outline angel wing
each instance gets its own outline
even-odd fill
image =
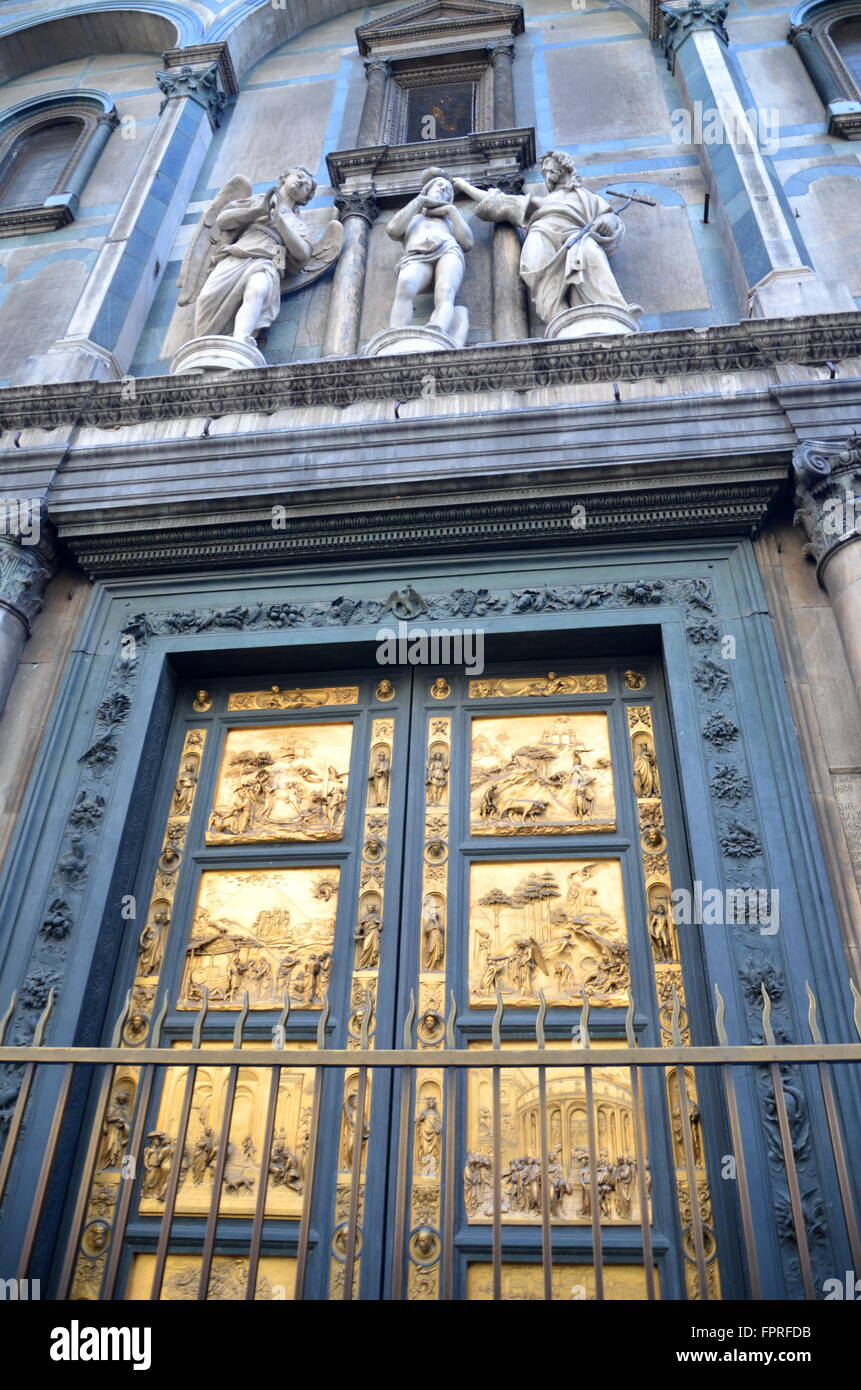
[[[314,245],[309,260],[301,270],[282,277],[282,293],[288,294],[296,291],[312,283],[329,269],[339,257],[343,246],[344,228],[340,221],[333,219],[326,226],[321,236]]]
[[[183,306],[195,301],[209,272],[212,255],[224,238],[217,225],[217,218],[222,209],[233,201],[250,197],[253,192],[252,185],[244,175],[236,175],[224,185],[205,211],[196,228],[188,247],[176,282],[181,291],[177,302]]]

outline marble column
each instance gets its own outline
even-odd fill
[[[788,41],[795,47],[810,78],[829,116],[829,134],[852,139],[861,136],[861,102],[847,99],[839,81],[827,60],[811,25],[802,24],[790,26]]]
[[[526,288],[520,274],[521,239],[517,229],[508,223],[495,223],[492,232],[493,318],[493,334],[495,342],[519,341],[528,337],[529,329],[528,306]],[[523,181],[521,177],[508,176],[499,180],[498,185],[503,192],[516,194],[522,192]]]
[[[334,272],[322,356],[328,357],[350,356],[355,354],[358,347],[370,231],[379,210],[373,194],[368,192],[354,192],[337,196],[335,200],[344,228],[344,244]]]
[[[493,99],[494,127],[498,130],[512,129],[515,125],[515,114],[512,66],[514,58],[514,46],[511,40],[487,45],[487,50],[493,72]]]
[[[386,59],[375,57],[365,61],[367,85],[356,144],[358,149],[379,144],[387,80],[390,70],[390,64]]]
[[[29,539],[28,532],[13,532],[8,527],[0,537],[0,714],[3,709],[28,637],[31,631],[31,623],[41,608],[45,585],[56,567],[56,557],[49,541]]]
[[[818,579],[830,598],[858,700],[861,707],[861,485],[861,436],[855,435],[844,440],[802,442],[794,451],[793,466],[797,486],[795,522],[803,527],[807,536],[807,552],[816,562]]]
[[[664,18],[663,45],[669,67],[693,118],[694,135],[709,187],[715,199],[717,218],[743,307],[751,317],[777,317],[853,311],[854,298],[844,281],[822,279],[816,274],[786,196],[762,147],[758,113],[744,106],[724,25],[729,0],[693,0],[684,8],[661,7]]]
[[[159,119],[63,336],[48,349],[27,359],[15,378],[15,384],[42,384],[55,381],[122,379],[131,362],[215,128],[219,125],[226,98],[223,82],[224,64],[209,60],[200,65],[181,63],[155,75],[163,97]]]

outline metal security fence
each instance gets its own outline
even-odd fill
[[[608,1285],[607,1244],[614,1212],[639,1210],[639,1220],[624,1227],[640,1241],[643,1299],[661,1298],[650,1214],[651,1171],[642,1091],[656,1071],[677,1102],[662,1117],[678,1158],[673,1178],[679,1199],[681,1243],[688,1299],[720,1298],[715,1234],[711,1225],[696,1086],[706,1074],[717,1078],[731,1151],[747,1296],[762,1299],[756,1211],[739,1115],[739,1086],[762,1078],[773,1118],[804,1299],[820,1298],[811,1257],[812,1220],[795,1153],[793,1093],[785,1078],[798,1067],[825,1123],[818,1141],[833,1165],[847,1247],[861,1273],[858,1209],[848,1157],[859,1136],[848,1133],[835,1082],[841,1068],[861,1083],[861,1042],[823,1043],[811,994],[809,1043],[776,1043],[770,1024],[771,1002],[763,989],[763,1043],[730,1046],[723,1031],[723,1005],[718,993],[716,1046],[685,1045],[675,1008],[669,1046],[639,1046],[629,1008],[625,1040],[612,1043],[590,1038],[587,998],[571,1043],[552,1036],[543,1000],[529,1039],[502,1037],[504,1007],[500,998],[487,1047],[455,1046],[455,1000],[438,1046],[414,1047],[414,1009],[405,1023],[402,1048],[374,1048],[372,1000],[351,1016],[351,1047],[327,1047],[328,1008],[321,1012],[316,1038],[286,1046],[287,1004],[273,1031],[274,1047],[245,1036],[249,1014],[246,1000],[230,1039],[205,1038],[206,999],[180,1049],[162,1042],[166,997],[149,1046],[123,1046],[130,1015],[127,1007],[107,1047],[45,1046],[43,1039],[51,998],[29,1046],[9,1046],[4,1038],[15,1000],[0,1025],[0,1061],[17,1080],[17,1095],[9,1107],[0,1174],[0,1203],[6,1194],[45,1073],[56,1083],[37,1172],[31,1174],[32,1205],[16,1247],[16,1280],[32,1277],[32,1263],[65,1133],[84,1133],[81,1172],[53,1259],[55,1297],[260,1298],[264,1252],[289,1248],[294,1280],[287,1297],[358,1297],[362,1257],[374,1235],[364,1211],[373,1124],[368,1096],[381,1077],[392,1085],[385,1140],[390,1170],[385,1298],[459,1298],[457,1275],[465,1218],[479,1210],[488,1239],[484,1297],[559,1297],[554,1277],[573,1257],[563,1235],[574,1227],[588,1237],[589,1299],[616,1297]],[[559,1070],[581,1077],[587,1127],[576,1156],[576,1193],[549,1128],[549,1096]],[[605,1068],[624,1069],[630,1079],[631,1150],[613,1163],[603,1150],[596,1127],[596,1084]],[[501,1088],[511,1068],[524,1068],[535,1082],[535,1150],[504,1164]],[[295,1069],[312,1077],[313,1099],[301,1153],[291,1149],[277,1123],[280,1080]],[[231,1128],[242,1075],[265,1078],[262,1132],[238,1162]],[[188,1129],[200,1072],[226,1069],[221,1118],[191,1150]],[[468,1078],[477,1074],[490,1084],[485,1153],[467,1152],[462,1120]],[[512,1219],[532,1242],[530,1294],[505,1291]],[[162,1132],[153,1118],[167,1078],[182,1068],[173,1133]],[[212,1194],[191,1222],[181,1200],[203,1165]],[[196,1265],[177,1293],[165,1281],[174,1250],[193,1251]],[[149,1252],[144,1292],[128,1293],[129,1246]],[[324,1251],[330,1269],[324,1294],[308,1292],[309,1251]],[[427,1104],[416,1120],[420,1080],[433,1074],[443,1103]],[[279,1187],[296,1207],[292,1223],[272,1219],[272,1194]],[[231,1185],[245,1195],[247,1218],[240,1222],[223,1209]],[[213,1284],[213,1272],[225,1249],[232,1257],[232,1282]],[[322,1122],[325,1085],[344,1098]],[[423,1173],[432,1201],[415,1205],[416,1173]],[[119,1074],[133,1077],[134,1096],[115,1092]],[[558,1221],[563,1200],[577,1209],[573,1223]],[[82,1117],[82,1078],[87,1084],[89,1138]],[[854,987],[856,1029],[861,1039],[861,999]],[[144,1196],[151,1215],[140,1217]]]

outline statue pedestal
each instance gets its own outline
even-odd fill
[[[243,370],[265,367],[267,364],[262,354],[256,346],[229,336],[219,335],[207,335],[191,339],[182,346],[173,357],[170,368],[171,374],[198,374],[210,371]]]
[[[452,350],[462,345],[436,327],[426,326],[406,326],[386,329],[373,336],[366,345],[362,355],[369,357]]]
[[[613,305],[593,304],[572,307],[555,316],[545,328],[545,339],[577,339],[598,335],[639,333],[638,308],[636,313]]]

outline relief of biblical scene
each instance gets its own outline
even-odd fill
[[[253,1216],[261,1180],[268,1184],[266,1215],[298,1217],[302,1211],[313,1101],[314,1077],[313,1069],[281,1069],[274,1127],[268,1158],[264,1151],[270,1072],[265,1068],[239,1068],[219,1200],[221,1215]],[[200,1215],[209,1212],[222,1132],[229,1069],[200,1066],[196,1074],[190,1114],[182,1153],[175,1211],[179,1214]],[[145,1138],[139,1212],[146,1215],[162,1213],[176,1154],[180,1119],[188,1069],[178,1066],[167,1069],[155,1127]]]
[[[503,1263],[501,1274],[501,1298],[507,1301],[544,1301],[543,1266],[539,1263]],[[553,1301],[594,1301],[596,1297],[594,1270],[592,1265],[554,1264],[551,1273]],[[606,1300],[638,1301],[647,1299],[645,1272],[641,1266],[605,1264],[603,1270],[603,1295]],[[493,1300],[493,1269],[491,1263],[476,1263],[469,1264],[467,1276],[467,1300]],[[657,1267],[655,1273],[656,1296],[659,1297]]]
[[[494,1007],[498,990],[508,1005],[537,1005],[539,989],[543,989],[548,1004],[577,1004],[585,987],[591,1002],[621,1007],[628,1003],[629,963],[621,865],[619,860],[569,860],[474,863],[470,871],[469,986],[472,1005]]]
[[[343,836],[352,735],[352,722],[232,729],[227,736],[206,838],[207,844],[280,841],[337,840]]]
[[[288,992],[293,1008],[320,1008],[327,991],[331,970],[339,876],[338,867],[318,867],[206,871],[202,876],[191,930],[178,1008],[198,1008],[204,987],[208,988],[210,1007],[240,1009],[246,990],[252,1009],[280,1009]]]
[[[248,1260],[241,1257],[215,1255],[212,1262],[206,1301],[241,1301],[245,1299],[248,1277]],[[255,1301],[281,1301],[293,1298],[295,1289],[296,1259],[262,1256],[257,1263]],[[196,1301],[201,1269],[201,1256],[192,1254],[168,1254],[160,1297],[162,1301]],[[156,1254],[135,1254],[125,1294],[127,1300],[149,1301],[156,1262]]]
[[[497,717],[477,717],[472,720],[470,802],[472,833],[485,835],[560,834],[608,832],[615,830],[615,802],[607,716],[602,713],[559,715],[548,713]]]
[[[532,1224],[541,1222],[543,1183],[547,1183],[551,1220],[561,1223],[589,1223],[592,1218],[591,1168],[584,1069],[571,1067],[546,1070],[546,1168],[542,1165],[538,1071],[532,1068],[512,1067],[502,1069],[500,1129],[501,1147],[501,1213],[505,1223]],[[643,1190],[648,1201],[652,1181],[647,1160],[641,1183],[636,1157],[635,1119],[629,1068],[601,1067],[593,1069],[593,1120],[597,1153],[595,1162],[600,1222],[612,1225],[635,1225],[641,1223]],[[493,1220],[493,1140],[491,1079],[485,1069],[469,1072],[467,1153],[463,1176],[464,1201],[469,1221],[479,1223]]]

